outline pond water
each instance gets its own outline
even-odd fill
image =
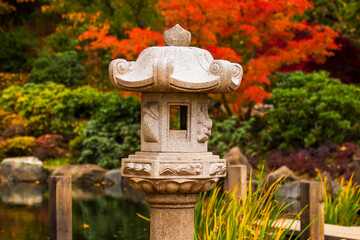
[[[102,186],[86,189],[73,188],[72,214],[73,228],[73,240],[96,240],[123,239],[136,240],[149,239],[149,231],[150,223],[137,216],[137,213],[148,217],[150,214],[150,209],[141,196],[139,197],[126,195],[120,190],[105,191]],[[9,186],[0,185],[0,240],[26,240],[49,239],[48,202],[48,194],[47,185],[31,183],[20,183]]]

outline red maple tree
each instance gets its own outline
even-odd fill
[[[327,57],[333,54],[332,50],[339,49],[333,39],[338,35],[335,31],[328,27],[310,24],[299,17],[314,4],[307,0],[294,0],[290,1],[276,0],[221,0],[217,1],[211,0],[158,0],[158,9],[165,18],[166,29],[178,23],[192,33],[192,45],[204,48],[211,52],[215,59],[219,58],[241,63],[244,68],[244,78],[240,87],[234,95],[230,96],[228,100],[232,103],[232,109],[239,113],[244,105],[250,106],[256,103],[261,102],[271,95],[264,89],[270,82],[268,76],[275,71],[285,66],[307,61],[324,62]],[[145,29],[135,28],[127,32],[130,39],[117,40],[114,36],[109,36],[107,30],[92,28],[79,37],[80,40],[91,39],[89,45],[85,46],[85,50],[110,49],[113,58],[122,57],[132,60],[144,49],[149,46],[162,44],[162,34]]]

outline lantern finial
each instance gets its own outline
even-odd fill
[[[184,29],[178,24],[175,25],[175,26],[171,28],[164,32],[164,42],[166,46],[180,46],[187,47],[190,45],[191,39],[191,33],[188,31]]]

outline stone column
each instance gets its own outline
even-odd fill
[[[169,163],[166,163],[166,167],[170,172],[173,168],[173,176],[166,179],[154,179],[142,177],[129,177],[127,181],[137,190],[145,192],[146,200],[150,206],[150,240],[194,240],[194,208],[199,199],[199,192],[209,191],[219,179],[217,177],[199,178],[194,177],[190,178],[186,175],[191,173],[191,171],[186,172],[186,168],[180,168],[184,165],[173,163],[173,166],[169,166]],[[211,174],[215,175],[224,175],[226,168],[225,164],[218,159],[213,165]],[[176,169],[185,176],[182,178],[176,177]],[[127,169],[128,164],[124,164],[122,172],[130,172]],[[159,169],[150,169],[158,173],[164,172]],[[210,163],[211,162],[203,161],[202,164]],[[141,167],[138,163],[137,167],[140,171]],[[191,163],[188,163],[189,169],[191,169]],[[152,165],[156,165],[156,159]],[[137,155],[132,155],[133,157]]]
[[[181,240],[192,240],[194,237],[194,225],[190,223],[194,223],[194,208],[199,199],[199,194],[146,194],[146,200],[149,204],[151,209],[150,220],[150,240],[172,240],[176,239]]]

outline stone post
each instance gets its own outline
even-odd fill
[[[130,62],[123,59],[116,59],[111,62],[109,68],[109,75],[112,83],[118,90],[142,92],[141,99],[141,151],[122,159],[122,176],[127,177],[131,186],[140,191],[145,192],[147,201],[151,207],[150,220],[150,240],[189,240],[194,238],[194,207],[199,198],[198,193],[210,190],[218,180],[226,175],[226,161],[207,151],[207,142],[211,134],[212,121],[208,116],[208,93],[223,93],[235,91],[240,84],[243,71],[241,65],[222,60],[214,60],[208,51],[194,47],[189,47],[191,40],[191,33],[177,25],[164,33],[165,47],[151,47],[144,50],[135,62]]]
[[[53,176],[49,178],[49,224],[50,240],[72,240],[72,211],[71,176]]]
[[[316,240],[325,240],[324,233],[324,183],[320,182],[316,182],[302,181],[300,184],[300,198],[301,208],[305,210],[303,212],[301,215],[301,231],[307,227],[308,227],[301,236],[301,240],[313,239]]]
[[[228,191],[229,190],[233,190],[237,187],[236,196],[238,198],[244,198],[246,194],[247,190],[247,170],[245,165],[228,165],[227,184]]]

